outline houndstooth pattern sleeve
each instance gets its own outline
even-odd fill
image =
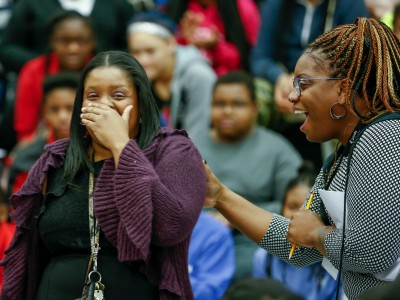
[[[371,273],[379,273],[388,269],[397,259],[400,255],[400,191],[399,187],[400,167],[399,155],[400,151],[400,120],[389,120],[374,124],[365,131],[356,145],[351,158],[346,196],[347,208],[347,223],[344,242],[343,269],[345,288],[349,296],[357,295],[367,288],[383,283]],[[342,241],[342,230],[335,230],[329,234],[325,242],[325,246],[328,258],[336,268],[340,265],[340,249]],[[344,183],[346,169],[345,160],[340,167],[340,171],[332,182],[331,189],[344,189]]]
[[[259,243],[259,246],[266,249],[274,255],[287,262],[289,262],[288,258],[291,247],[291,245],[286,238],[290,220],[276,214],[274,214],[269,228],[266,234]],[[322,260],[322,257],[318,250],[309,248],[297,247],[290,261],[291,264],[298,266],[306,266]],[[322,201],[317,190],[323,188],[323,174],[321,170],[312,189],[315,194],[310,209],[311,210],[319,214]],[[306,204],[306,200],[303,205],[303,208]]]
[[[384,283],[373,275],[389,268],[397,259],[400,255],[400,190],[399,186],[400,170],[400,120],[388,120],[374,124],[367,128],[356,145],[351,158],[346,195],[347,211],[347,222],[344,241],[344,250],[342,271],[345,295],[350,299],[355,299],[364,291],[370,288]],[[259,245],[287,261],[290,245],[286,240],[286,235],[289,221],[282,217],[274,216],[271,226]],[[343,238],[342,231],[336,229],[329,234],[325,241],[325,247],[328,259],[337,268],[339,267],[341,248]],[[334,191],[344,191],[346,182],[347,157],[344,157],[337,167],[337,171],[328,189]],[[317,257],[315,250],[299,248],[289,262],[298,265],[305,265]],[[323,206],[319,194],[316,193],[311,209],[318,213],[319,207]],[[321,184],[321,172],[313,189]]]

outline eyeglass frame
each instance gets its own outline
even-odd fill
[[[310,78],[296,77],[294,78],[293,79],[293,86],[297,96],[300,97],[301,95],[301,87],[300,82],[304,81],[319,80],[340,80],[345,78],[329,78],[331,77],[325,78]]]

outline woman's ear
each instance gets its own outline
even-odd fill
[[[339,83],[337,92],[338,96],[338,102],[343,105],[344,104],[346,103],[346,99],[348,99],[349,98],[351,94],[351,90],[352,82],[351,80],[346,78],[339,81],[341,82]]]

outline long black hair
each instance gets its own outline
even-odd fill
[[[81,109],[83,102],[84,83],[89,73],[98,68],[110,67],[114,67],[119,69],[126,73],[133,82],[137,91],[139,103],[141,123],[139,132],[136,139],[139,147],[143,149],[149,145],[160,126],[160,121],[159,112],[151,90],[149,81],[143,68],[133,56],[125,52],[119,51],[109,51],[105,52],[101,52],[92,59],[83,71],[77,90],[71,122],[70,137],[70,143],[66,155],[64,176],[68,184],[72,184],[73,179],[80,168],[87,166],[91,171],[92,165],[88,153],[88,149],[91,139],[89,135],[85,139],[86,131],[86,127],[80,124],[80,120]]]
[[[246,34],[242,20],[240,16],[237,4],[237,0],[216,0],[219,14],[220,14],[226,33],[226,40],[233,43],[237,48],[239,52],[241,60],[241,68],[249,71],[249,64],[248,59],[251,48],[251,46]],[[166,13],[178,24],[187,9],[188,4],[188,0],[175,0],[170,2],[167,4]]]

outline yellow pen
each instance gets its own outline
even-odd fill
[[[312,192],[309,197],[305,208],[306,209],[308,210],[310,207],[314,196],[314,192]],[[296,247],[297,246],[296,243],[293,243],[289,254],[289,259],[291,259],[291,257],[292,257]]]

